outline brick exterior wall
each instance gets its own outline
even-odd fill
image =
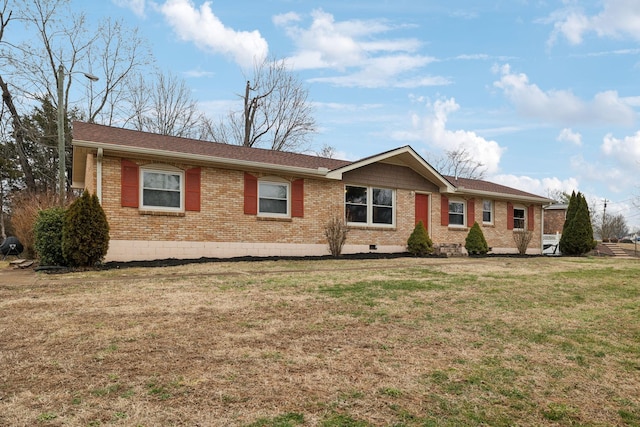
[[[488,245],[494,253],[518,253],[513,237],[514,231],[507,228],[507,201],[493,200],[493,224],[482,224],[482,201],[486,199],[474,197],[475,201],[474,216],[481,228]],[[442,226],[440,219],[440,195],[433,195],[431,211],[433,220],[431,231],[431,236],[434,243],[458,243],[464,247],[466,237],[472,224],[468,224],[468,227]],[[532,239],[528,248],[528,253],[536,254],[541,252],[541,229],[542,209],[541,205],[534,205],[534,227]],[[527,212],[528,205],[512,201],[516,207],[524,207]],[[449,196],[451,199],[468,201],[471,197],[466,198]]]
[[[544,213],[544,234],[551,234],[562,233],[563,228],[566,217],[566,209],[547,209]]]
[[[102,163],[102,192],[101,199],[110,227],[111,242],[107,260],[125,260],[173,257],[196,258],[204,256],[273,255],[312,255],[328,253],[324,230],[325,223],[331,215],[344,215],[344,188],[346,184],[375,185],[396,190],[395,228],[351,227],[344,252],[368,252],[372,244],[381,252],[402,252],[415,224],[415,190],[429,194],[430,204],[429,232],[434,243],[464,243],[469,228],[440,226],[440,197],[437,187],[408,168],[384,164],[376,164],[345,174],[343,182],[314,179],[304,179],[304,217],[285,219],[264,218],[244,214],[244,171],[205,167],[201,167],[201,212],[153,214],[134,208],[121,206],[121,158],[104,156]],[[507,230],[507,201],[494,201],[494,225],[482,227],[488,243],[495,251],[516,252],[512,236],[513,231]],[[529,248],[540,253],[541,205],[535,208],[535,225],[534,236]],[[96,161],[87,161],[86,188],[96,192]],[[482,221],[482,199],[475,199],[475,219]],[[163,164],[186,170],[198,165],[176,163]],[[292,181],[300,177],[280,175],[276,178]],[[251,172],[259,178],[274,175]],[[158,163],[135,161],[140,166]]]

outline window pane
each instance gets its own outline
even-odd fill
[[[455,213],[450,213],[449,216],[449,224],[454,225],[464,225],[464,215],[459,214]]]
[[[156,172],[143,172],[143,188],[160,189],[179,191],[180,189],[180,175],[175,174],[171,174]]]
[[[524,209],[515,208],[514,211],[514,228],[522,229],[524,228],[525,220],[525,213]]]
[[[259,203],[259,209],[261,213],[270,213],[283,214],[287,214],[287,200],[281,200],[260,198]]]
[[[377,207],[373,206],[373,223],[380,224],[393,224],[393,209],[388,207]]]
[[[463,214],[464,212],[464,204],[459,202],[450,202],[449,205],[449,211],[450,213]]]
[[[180,192],[174,191],[155,190],[145,189],[143,192],[143,205],[146,206],[168,207],[175,208],[180,208]]]
[[[287,199],[287,185],[283,184],[282,185],[269,183],[260,183],[260,197],[276,199]]]
[[[373,205],[389,206],[393,206],[393,191],[388,189],[379,189],[373,188]]]
[[[491,212],[483,211],[483,222],[491,222]]]
[[[347,204],[345,208],[346,212],[346,218],[347,222],[352,222],[367,223],[367,207],[362,205],[357,205]]]
[[[367,204],[367,188],[363,187],[346,186],[345,197],[345,202],[355,204]]]
[[[283,184],[264,182],[259,182],[259,212],[269,214],[277,214],[288,215],[288,184]]]

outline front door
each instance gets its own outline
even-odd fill
[[[415,224],[422,220],[424,226],[427,231],[429,230],[429,195],[425,194],[415,194]]]

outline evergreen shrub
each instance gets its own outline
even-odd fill
[[[582,255],[587,253],[595,248],[596,243],[593,237],[593,230],[587,203],[585,198],[579,191],[576,195],[575,190],[571,196],[563,229],[561,238],[559,244],[559,248],[562,254],[567,255]]]
[[[415,256],[424,256],[433,253],[433,244],[424,225],[422,221],[419,221],[416,225],[408,240],[407,244],[407,248],[408,252]]]
[[[41,265],[53,266],[51,265],[62,266],[66,265],[62,250],[62,232],[64,223],[65,213],[64,208],[58,207],[51,208],[39,211],[34,227],[34,236],[35,240],[34,245],[37,254]]]
[[[66,212],[62,236],[62,248],[64,256],[70,266],[79,267],[91,267],[103,260],[108,250],[109,238],[109,226],[104,212],[96,195],[90,195],[86,189],[82,196],[72,203]]]
[[[470,229],[465,241],[465,247],[467,251],[470,255],[482,255],[486,254],[489,250],[489,248],[482,231],[480,227],[476,221]]]

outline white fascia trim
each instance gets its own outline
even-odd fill
[[[322,177],[330,179],[336,179],[328,176],[328,169],[324,168],[313,169],[300,167],[295,167],[258,162],[217,157],[153,149],[143,149],[113,144],[108,144],[85,141],[74,140],[71,144],[81,147],[100,149],[101,147],[105,152],[108,150],[113,152],[169,158],[176,160],[192,161],[227,166],[233,166],[237,169],[244,170],[250,170],[252,169],[274,171],[288,173],[299,176]]]

